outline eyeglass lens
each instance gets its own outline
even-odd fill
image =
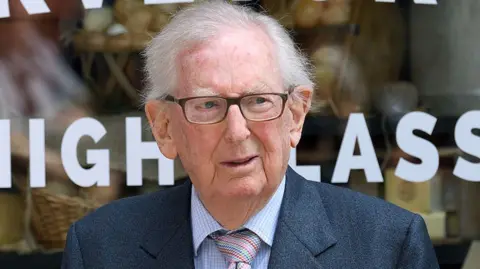
[[[273,94],[262,94],[260,95],[256,95],[246,96],[241,99],[240,108],[245,118],[254,121],[262,121],[272,119],[279,116],[282,113],[283,101],[281,96]],[[185,115],[189,121],[197,123],[211,123],[221,121],[227,112],[227,100],[219,97],[201,97],[203,98],[190,99],[185,104]]]

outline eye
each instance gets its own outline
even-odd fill
[[[271,103],[273,101],[267,96],[253,96],[249,98],[245,101],[249,104],[247,105],[263,105],[267,103]]]
[[[255,103],[256,104],[262,104],[268,101],[267,100],[267,99],[263,97],[257,97],[257,99],[256,97],[254,101]]]
[[[211,108],[212,108],[218,105],[219,104],[217,104],[213,101],[208,101],[203,103],[203,107],[208,109]]]

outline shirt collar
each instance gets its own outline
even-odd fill
[[[245,223],[244,228],[247,228],[256,233],[262,240],[264,242],[270,246],[272,246],[279,213],[283,198],[285,187],[285,176],[274,194],[265,207]],[[194,255],[197,256],[198,249],[207,236],[223,228],[208,212],[199,198],[192,184],[191,205],[191,215],[193,239],[194,251]]]

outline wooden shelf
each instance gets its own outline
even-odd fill
[[[297,161],[308,163],[320,163],[329,161],[336,160],[337,156],[338,156],[338,152],[327,152],[311,150],[297,150]],[[447,158],[457,156],[462,154],[461,150],[455,147],[438,147],[439,157],[442,158]],[[376,150],[376,155],[378,159],[383,159],[387,155],[386,151],[382,149]]]
[[[305,121],[302,136],[342,136],[347,123],[349,119],[340,119],[334,116],[326,115],[308,115]],[[371,136],[379,136],[383,135],[382,125],[385,123],[387,128],[387,134],[391,135],[395,135],[396,128],[402,116],[395,116],[389,117],[384,123],[384,121],[381,115],[366,115],[365,120]],[[456,123],[459,116],[454,115],[450,116],[438,116],[437,121],[432,136],[441,135],[453,135]]]

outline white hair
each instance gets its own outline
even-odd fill
[[[264,31],[272,41],[283,82],[285,88],[302,85],[314,88],[309,62],[296,46],[286,30],[274,19],[264,14],[256,12],[250,8],[221,1],[204,1],[192,4],[180,10],[151,42],[144,52],[146,63],[145,67],[147,87],[144,96],[144,102],[154,99],[162,98],[173,90],[177,82],[176,65],[176,58],[179,53],[190,45],[208,40],[221,33],[221,30],[255,26]]]

